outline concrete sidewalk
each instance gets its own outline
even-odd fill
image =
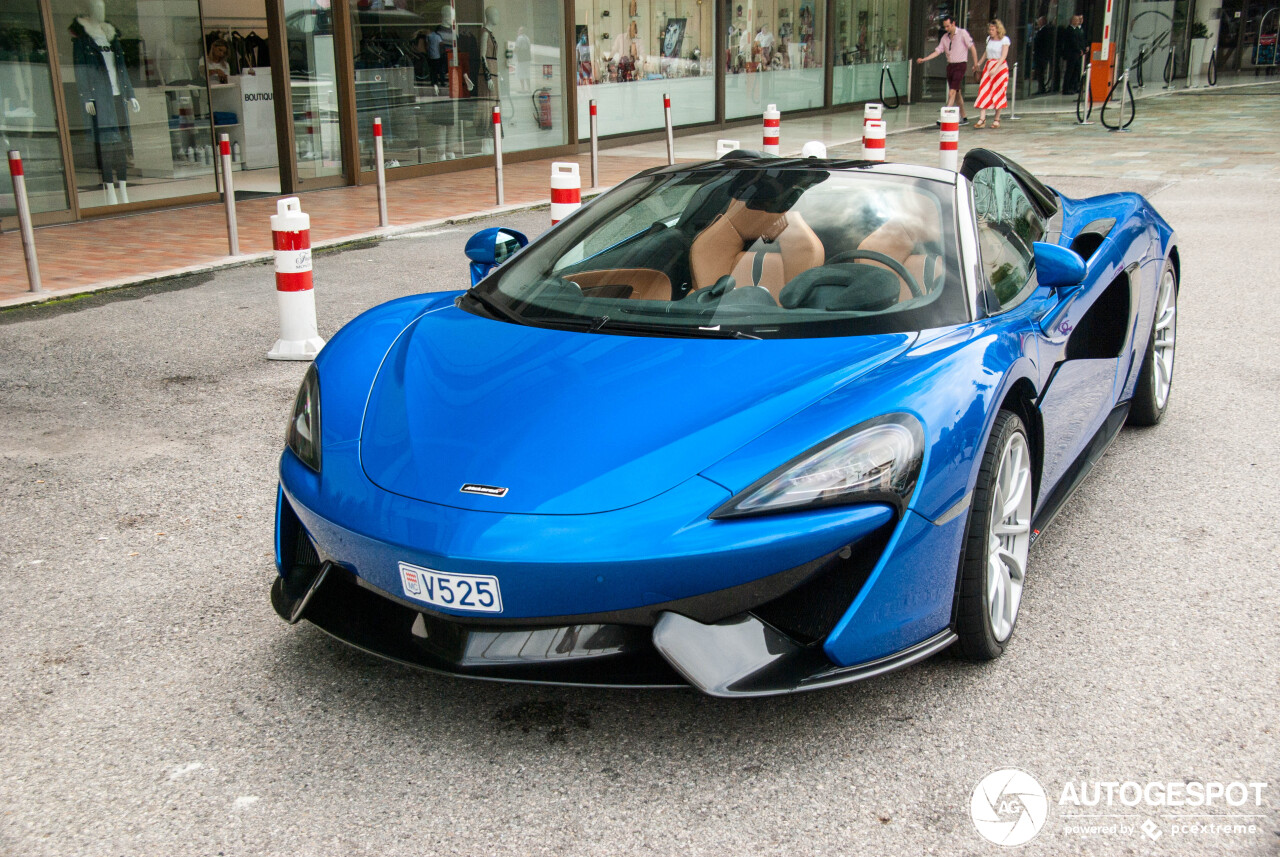
[[[1192,90],[1142,100],[1130,133],[1109,134],[1099,125],[1076,127],[1073,114],[1031,113],[1003,122],[1000,130],[962,128],[961,150],[981,146],[999,149],[1036,172],[1142,180],[1174,178],[1189,171],[1275,178],[1280,150],[1280,124],[1273,105],[1280,83],[1261,86]],[[45,293],[29,293],[18,233],[0,234],[0,307],[30,303],[236,265],[258,263],[270,258],[269,216],[275,211],[277,196],[237,203],[242,257],[227,257],[225,217],[220,203],[110,218],[36,229],[36,241]],[[389,228],[378,228],[374,186],[336,188],[302,194],[303,209],[312,216],[312,246],[344,244],[501,212],[494,204],[492,168],[388,183]],[[782,152],[795,154],[807,140],[824,140],[834,156],[860,156],[861,110],[783,121]],[[926,103],[885,112],[891,136],[888,149],[890,160],[936,164],[937,139],[932,127],[939,105]],[[549,203],[550,159],[508,165],[505,170],[505,210]],[[600,159],[600,184],[607,188],[646,168],[666,163],[664,141],[602,149]],[[760,127],[755,122],[736,128],[676,138],[676,160],[697,161],[713,157],[717,138],[738,139],[744,148],[759,148]],[[581,166],[584,184],[589,183],[589,155],[573,157]]]

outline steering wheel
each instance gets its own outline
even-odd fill
[[[824,264],[828,265],[858,259],[865,259],[885,265],[901,278],[908,288],[913,297],[920,297],[924,295],[924,291],[911,273],[907,270],[903,264],[889,256],[878,252],[865,250],[851,250],[840,253],[833,257],[826,260]]]

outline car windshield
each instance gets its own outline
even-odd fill
[[[859,335],[918,330],[960,323],[968,319],[951,203],[954,187],[943,182],[893,175],[878,170],[792,162],[788,165],[710,166],[639,176],[600,198],[522,252],[475,287],[461,304],[467,310],[516,323],[630,335],[777,338]]]

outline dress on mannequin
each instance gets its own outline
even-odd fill
[[[115,27],[103,19],[104,5],[100,0],[91,1],[89,15],[75,18],[69,27],[72,38],[76,82],[81,103],[90,117],[96,156],[106,194],[107,204],[128,201],[126,188],[128,151],[130,142],[128,112],[140,110],[129,75],[118,33]],[[119,197],[114,187],[119,184]]]

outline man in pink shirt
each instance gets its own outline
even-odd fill
[[[948,106],[959,106],[961,124],[968,124],[963,98],[963,88],[966,72],[970,65],[977,66],[977,56],[974,42],[968,31],[959,27],[955,18],[948,14],[943,21],[945,33],[940,40],[936,49],[927,56],[916,60],[918,65],[945,53],[947,60],[946,76],[948,87]]]

